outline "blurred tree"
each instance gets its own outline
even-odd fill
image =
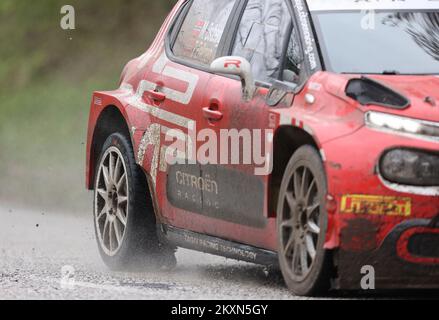
[[[88,214],[89,202],[84,187],[83,179],[87,122],[91,92],[95,90],[115,89],[120,73],[125,63],[144,52],[176,0],[68,0],[41,0],[37,1],[21,0],[0,0],[0,164],[0,202],[13,202],[45,208],[56,206],[66,211],[77,210]],[[66,31],[61,28],[61,7],[67,4],[73,5],[76,13],[76,29]]]
[[[106,0],[105,2],[96,0],[72,0],[68,3],[74,6],[76,13],[76,30],[68,31],[60,29],[61,7],[66,4],[65,0],[40,0],[36,2],[31,2],[27,0],[0,0],[0,7],[0,73],[0,84],[2,88],[9,87],[21,87],[58,71],[66,73],[73,72],[76,79],[85,76],[90,66],[97,70],[103,69],[110,64],[122,63],[123,59],[137,54],[144,49],[155,34],[167,12],[172,8],[176,0]]]

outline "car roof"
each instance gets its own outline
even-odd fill
[[[358,0],[306,0],[310,11],[337,11],[360,10],[391,10],[395,9],[400,10],[418,10],[439,9],[439,1],[425,0],[382,0],[378,1]]]

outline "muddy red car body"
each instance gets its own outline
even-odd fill
[[[293,86],[285,73],[270,83],[256,81],[253,95],[246,97],[242,90],[249,80],[225,74],[234,58],[224,58],[224,74],[214,72],[210,65],[213,59],[235,55],[232,50],[250,1],[224,1],[224,7],[230,5],[225,26],[217,20],[210,38],[220,38],[214,46],[203,43],[196,54],[187,50],[190,41],[176,45],[181,29],[190,28],[190,39],[198,40],[206,29],[206,21],[187,16],[194,1],[179,1],[168,17],[148,51],[127,64],[122,74],[119,90],[94,93],[91,107],[87,147],[87,187],[94,190],[100,152],[106,138],[115,132],[122,132],[130,138],[137,163],[143,169],[154,204],[157,229],[161,239],[175,245],[253,262],[270,264],[280,251],[278,235],[279,190],[290,158],[303,146],[310,146],[318,152],[325,172],[326,187],[324,208],[320,211],[326,215],[324,250],[330,253],[331,276],[335,288],[360,290],[363,266],[374,266],[377,288],[439,288],[439,106],[439,78],[432,74],[413,75],[386,69],[381,72],[340,72],[329,67],[327,46],[318,27],[325,24],[314,16],[319,12],[332,12],[335,1],[285,1],[303,58]],[[273,170],[266,175],[254,176],[252,165],[203,165],[174,167],[163,161],[170,143],[165,137],[168,130],[177,129],[188,135],[189,123],[196,123],[197,131],[208,129],[218,133],[224,129],[273,130],[273,139],[267,140]],[[406,10],[384,1],[386,7],[378,10]],[[347,6],[372,5],[337,0]],[[247,61],[238,59],[233,67],[238,68]],[[193,177],[199,179],[194,185],[190,182]],[[259,29],[258,23],[247,29]],[[372,8],[354,7],[358,10]],[[202,195],[198,201],[194,195]]]

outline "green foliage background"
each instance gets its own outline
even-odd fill
[[[176,0],[72,0],[67,3],[62,0],[41,0],[33,2],[26,0],[0,0],[0,205],[5,206],[11,203],[17,203],[44,211],[55,208],[70,212],[89,212],[91,205],[90,195],[84,190],[85,141],[90,98],[93,91],[115,89],[120,73],[126,62],[144,52],[157,32]],[[76,30],[63,31],[60,26],[61,15],[59,10],[66,4],[72,5],[76,12]]]

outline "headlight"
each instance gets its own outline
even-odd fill
[[[434,154],[422,151],[418,151],[405,149],[395,149],[384,154],[380,162],[380,174],[388,181],[400,184],[414,186],[439,186],[439,154]]]
[[[439,123],[424,121],[377,112],[367,112],[366,115],[366,125],[373,128],[391,131],[397,133],[415,136],[426,139],[432,140],[439,141]]]

